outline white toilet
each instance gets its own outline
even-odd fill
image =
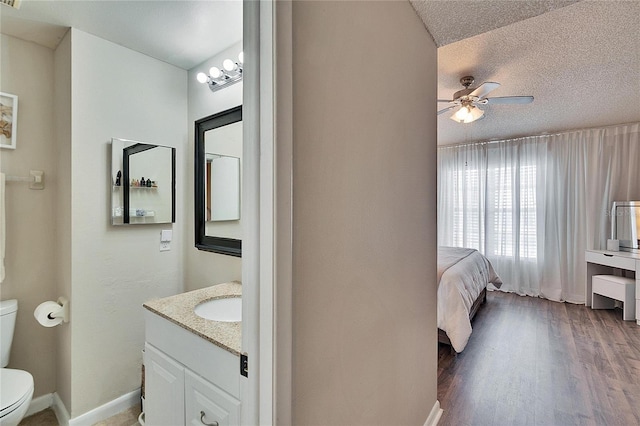
[[[21,421],[28,409],[33,395],[34,387],[33,377],[30,373],[20,370],[5,368],[8,364],[18,306],[17,300],[9,300],[5,301],[0,301],[0,347],[1,355],[0,384],[0,426],[16,426]]]

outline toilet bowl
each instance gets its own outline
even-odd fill
[[[18,306],[17,300],[0,301],[0,353],[1,357],[0,374],[0,426],[17,426],[27,412],[33,395],[34,387],[34,383],[32,375],[25,371],[13,369],[5,368],[8,364]]]
[[[33,395],[34,385],[33,378],[31,374],[26,371],[4,368],[0,369],[0,426],[17,426],[27,412]]]

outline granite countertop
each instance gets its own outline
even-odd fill
[[[196,305],[209,300],[242,296],[241,282],[234,281],[159,299],[152,300],[142,304],[146,309],[205,339],[227,351],[239,356],[241,349],[241,322],[220,322],[201,318],[195,314],[194,309]]]

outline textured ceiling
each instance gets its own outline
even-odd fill
[[[640,33],[637,21],[640,14],[640,0],[616,1],[562,0],[558,1],[500,0],[410,0],[438,45],[438,98],[448,99],[460,88],[459,79],[464,75],[474,75],[478,84],[489,80],[503,84],[489,96],[534,95],[535,101],[528,105],[487,105],[484,119],[468,124],[459,124],[449,119],[448,112],[438,117],[438,144],[448,144],[479,140],[506,138],[636,121],[640,121]],[[240,1],[194,1],[172,0],[141,1],[95,0],[90,1],[26,0],[19,11],[0,5],[0,32],[55,48],[68,27],[74,27],[185,69],[189,70],[242,38],[242,5]]]
[[[0,32],[49,47],[54,49],[69,27],[73,27],[187,70],[192,68],[242,39],[242,1],[193,1],[171,0],[141,1],[97,0],[72,1],[54,0],[28,0],[22,2],[19,11],[5,6],[0,6]]]
[[[640,1],[583,1],[438,48],[438,99],[451,99],[454,92],[462,88],[458,80],[464,75],[474,75],[477,86],[485,81],[501,82],[501,86],[488,96],[507,96],[532,95],[536,98],[531,105],[486,105],[484,118],[470,124],[459,124],[448,118],[453,114],[447,113],[438,116],[438,144],[450,144],[481,140],[498,139],[640,121],[640,33],[637,22],[640,15]],[[501,6],[496,6],[495,14],[501,14]],[[448,104],[438,103],[439,110]]]
[[[555,9],[574,3],[580,0],[473,0],[409,0],[427,27],[438,47],[442,46],[526,19],[537,16]]]

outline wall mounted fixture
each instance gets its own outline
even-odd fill
[[[21,5],[21,1],[23,0],[0,0],[0,3],[14,8],[17,9],[19,9]]]
[[[44,189],[45,180],[44,179],[44,171],[32,170],[31,169],[29,177],[13,176],[10,175],[6,176],[6,182],[28,182],[30,189],[40,190]]]
[[[196,77],[199,83],[207,83],[211,91],[214,92],[242,80],[243,76],[243,51],[238,56],[238,63],[230,59],[225,59],[222,65],[222,69],[214,66],[209,69],[209,73],[208,75],[203,72],[198,73]]]

